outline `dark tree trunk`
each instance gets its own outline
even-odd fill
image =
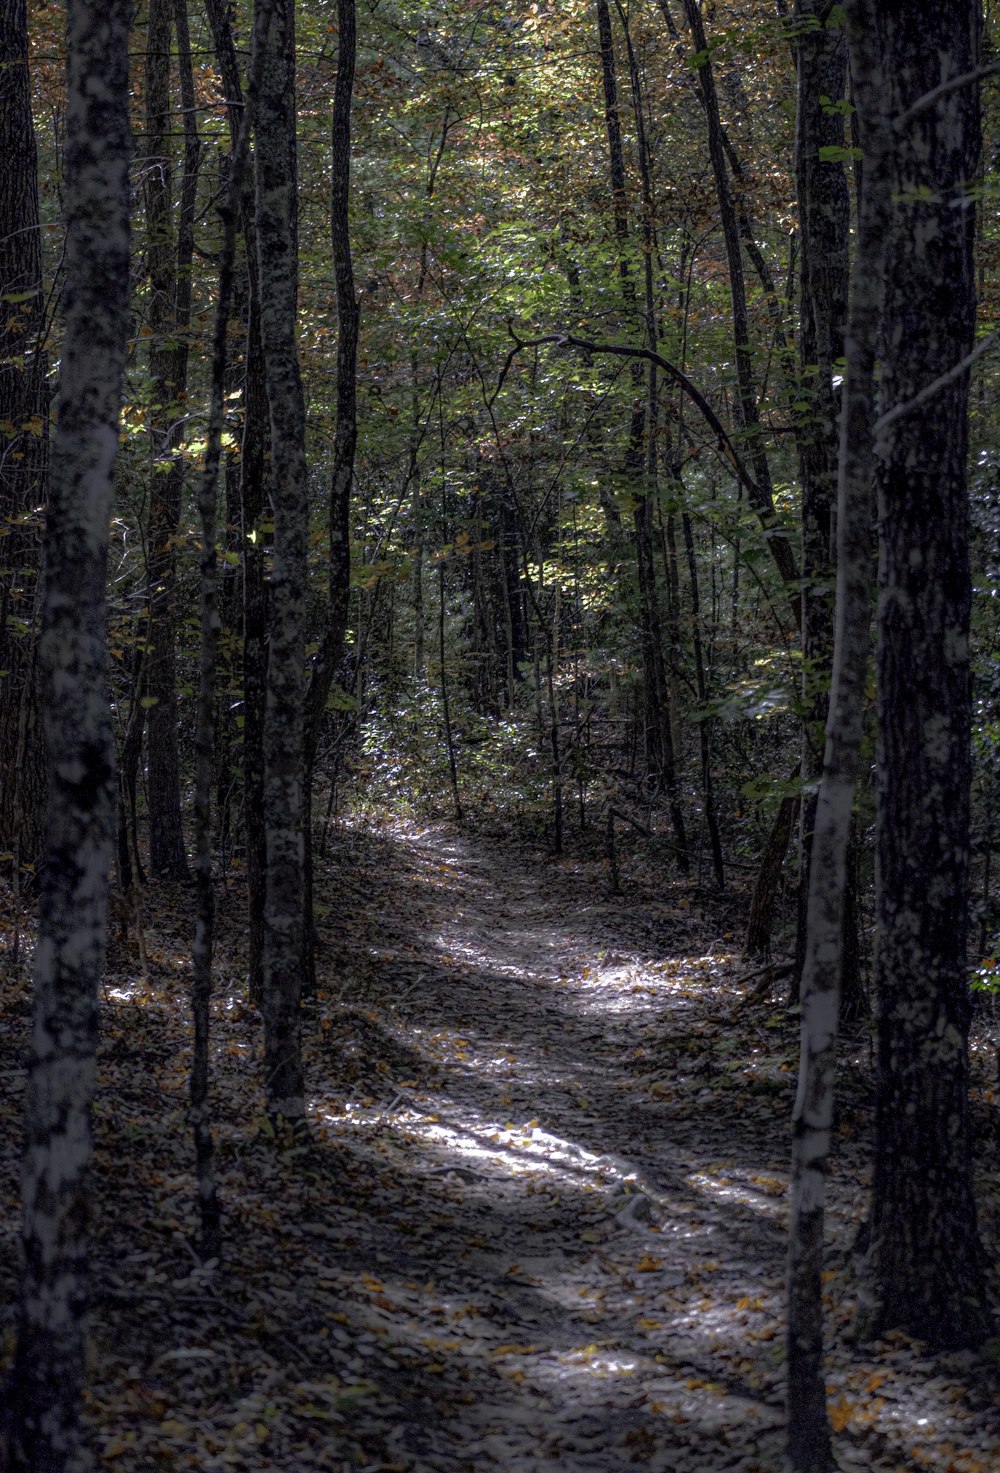
[[[255,215],[253,171],[249,160],[241,184],[241,204],[247,268],[248,308],[243,387],[243,427],[240,452],[239,519],[243,581],[243,749],[244,819],[247,865],[249,960],[248,988],[251,999],[258,1004],[262,998],[266,875],[266,840],[264,820],[264,724],[267,670],[267,587],[265,579],[265,542],[263,527],[268,479],[268,402],[260,323],[260,296]],[[206,0],[225,95],[234,105],[230,111],[230,134],[234,150],[237,146],[243,90],[236,47],[225,0]]]
[[[870,1262],[876,1304],[869,1330],[899,1327],[939,1348],[974,1345],[990,1333],[972,1180],[968,1108],[966,917],[968,913],[970,730],[967,372],[940,385],[926,409],[907,407],[940,374],[959,365],[972,348],[975,324],[974,209],[970,196],[980,157],[980,117],[977,85],[958,87],[906,119],[906,110],[943,81],[968,73],[977,65],[979,6],[974,0],[893,1],[881,7],[885,83],[897,125],[895,197],[886,287],[878,487],[881,547],[878,612],[877,1053],[876,1149]]]
[[[709,842],[716,888],[721,892],[725,886],[724,861],[715,803],[712,769],[711,742],[712,721],[704,711],[708,698],[708,691],[703,644],[701,635],[699,582],[691,517],[685,509],[682,513],[682,526],[688,567],[692,629],[692,639],[696,679],[696,691],[701,712],[698,723],[701,764],[703,811]]]
[[[210,1012],[212,995],[215,910],[212,870],[212,793],[215,721],[215,693],[221,620],[218,607],[217,548],[217,486],[225,416],[228,328],[234,289],[236,247],[241,201],[241,184],[249,147],[254,96],[251,91],[231,161],[231,173],[220,209],[223,233],[213,351],[210,405],[205,462],[199,489],[198,506],[201,525],[200,668],[195,741],[195,868],[197,903],[191,993],[194,1040],[189,1093],[189,1115],[194,1141],[200,1226],[200,1254],[205,1261],[220,1257],[222,1248],[221,1211],[215,1176],[209,1098],[210,1044]],[[187,28],[185,0],[178,0],[178,28],[183,60]]]
[[[264,905],[266,890],[266,836],[264,820],[264,735],[267,677],[267,634],[268,608],[263,529],[268,481],[266,431],[268,412],[258,295],[251,296],[247,341],[240,488],[243,576],[243,658],[244,724],[243,728],[244,812],[247,865],[249,951],[249,994],[258,1003],[262,995],[264,939]]]
[[[325,704],[343,656],[348,620],[350,584],[350,504],[357,440],[357,356],[361,308],[355,291],[349,227],[351,136],[351,112],[356,50],[355,0],[338,0],[338,66],[333,105],[332,137],[331,239],[337,303],[338,335],[336,374],[336,418],[329,514],[330,557],[328,587],[328,622],[311,681],[307,748],[310,767],[313,761]]]
[[[315,948],[313,906],[313,853],[311,823],[313,778],[322,721],[330,691],[343,658],[348,622],[350,591],[350,509],[357,441],[357,357],[361,308],[355,291],[349,227],[351,137],[351,114],[356,52],[355,0],[338,0],[338,65],[334,96],[331,135],[331,238],[337,302],[338,334],[336,377],[337,411],[329,512],[329,566],[327,624],[310,681],[305,746],[304,795],[306,990],[312,992],[315,986]]]
[[[305,592],[308,537],[308,499],[304,401],[296,340],[297,288],[297,200],[294,0],[258,0],[254,47],[260,68],[256,145],[256,215],[262,333],[271,429],[275,534],[270,587],[270,629],[264,745],[264,819],[266,834],[266,892],[262,1007],[265,1035],[265,1086],[268,1115],[300,1132],[305,1123],[300,1007],[304,962],[305,898],[304,842],[305,670]]]
[[[760,860],[752,895],[743,952],[744,958],[750,960],[769,958],[775,906],[781,873],[799,810],[800,796],[786,794],[781,800]]]
[[[99,986],[105,948],[108,877],[114,837],[115,779],[108,690],[105,587],[113,462],[117,451],[121,383],[128,331],[129,205],[128,41],[131,6],[123,0],[70,0],[68,8],[68,74],[66,148],[66,319],[46,534],[45,580],[39,649],[48,773],[46,839],[35,969],[34,1011],[25,1104],[25,1140],[22,1175],[24,1255],[16,1349],[8,1404],[12,1426],[6,1466],[20,1473],[77,1473],[85,1464],[78,1423],[85,1378],[87,1278],[87,1176],[90,1154]]]
[[[836,490],[838,398],[834,385],[835,364],[844,356],[847,307],[850,204],[843,161],[835,156],[823,158],[820,150],[844,149],[844,115],[823,102],[845,97],[847,73],[846,39],[842,28],[827,28],[829,7],[824,0],[796,0],[795,51],[797,71],[796,174],[799,221],[800,317],[799,350],[799,401],[809,406],[799,416],[796,431],[801,493],[803,697],[806,715],[803,743],[803,779],[815,785],[822,768],[833,646],[834,513]],[[807,789],[802,808],[802,833],[796,961],[791,996],[797,1001],[805,956],[809,865],[816,808],[816,793]],[[848,979],[844,994],[857,995],[856,976]],[[845,963],[858,952],[856,944],[844,950]]]
[[[739,225],[732,193],[712,61],[699,5],[693,0],[684,0],[685,12],[700,62],[697,68],[706,118],[709,152],[714,176],[730,280],[730,294],[733,319],[733,347],[737,378],[736,404],[738,421],[748,445],[748,453],[758,497],[758,512],[765,526],[770,553],[786,586],[795,585],[796,592],[792,595],[792,613],[797,625],[799,620],[798,577],[794,553],[787,533],[782,529],[774,509],[770,466],[761,431],[757,378],[753,361]]]
[[[653,552],[652,496],[655,492],[656,453],[652,444],[652,408],[656,402],[656,332],[651,289],[647,296],[647,310],[643,321],[627,255],[629,232],[625,166],[618,98],[616,64],[608,0],[597,0],[597,17],[615,235],[619,250],[619,268],[624,304],[633,325],[643,324],[649,349],[647,386],[644,403],[642,365],[637,359],[632,368],[633,398],[626,466],[634,498],[633,525],[636,554],[640,633],[642,644],[647,768],[666,791],[677,850],[678,868],[684,873],[688,867],[687,841],[677,779],[669,708],[661,613]],[[652,234],[644,242],[646,262],[651,272]],[[646,198],[647,223],[652,199]],[[648,192],[648,173],[643,159],[643,168]]]
[[[788,1466],[791,1473],[829,1473],[834,1467],[824,1374],[822,1281],[824,1262],[825,1195],[832,1131],[848,848],[854,789],[860,756],[871,617],[871,496],[876,356],[880,335],[887,240],[891,211],[893,132],[886,111],[877,18],[868,0],[846,0],[855,101],[861,123],[866,162],[864,186],[859,200],[856,265],[852,280],[846,351],[847,363],[838,458],[837,548],[837,615],[827,739],[814,828],[805,965],[803,974],[800,1066],[793,1122],[788,1269]]]
[[[41,856],[44,800],[44,760],[35,674],[36,609],[41,509],[45,501],[48,437],[47,356],[43,350],[44,312],[36,146],[32,121],[25,0],[14,0],[0,11],[0,226],[3,261],[3,301],[0,313],[0,418],[2,445],[0,460],[0,523],[4,531],[0,577],[0,744],[0,848],[14,855],[14,864],[36,868]]]
[[[148,317],[150,394],[149,427],[154,454],[149,494],[149,616],[146,679],[149,707],[147,717],[150,870],[156,878],[187,879],[188,869],[181,818],[176,679],[175,616],[177,545],[184,469],[176,454],[182,426],[181,398],[187,358],[184,324],[178,322],[177,237],[173,225],[170,95],[173,0],[150,0],[145,72],[147,138],[143,168],[146,228],[146,258],[150,297]],[[185,294],[190,304],[190,256]]]

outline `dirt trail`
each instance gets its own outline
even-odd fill
[[[402,828],[395,840],[413,864],[417,892],[430,884],[438,899],[418,940],[417,970],[401,989],[398,950],[376,964],[374,982],[391,1034],[434,1068],[416,1071],[415,1088],[393,1079],[375,1132],[398,1162],[400,1184],[421,1191],[412,1228],[435,1209],[431,1279],[411,1290],[411,1331],[440,1360],[441,1376],[466,1380],[465,1394],[432,1397],[400,1426],[400,1467],[613,1473],[635,1467],[684,1473],[778,1470],[782,1465],[783,1307],[788,1131],[798,1046],[796,1021],[765,1005],[744,1014],[736,958],[691,911],[682,885],[632,886],[625,897],[610,897],[600,864],[555,864],[540,853],[492,847],[442,829],[418,833]],[[971,1389],[955,1381],[968,1363],[921,1366],[903,1337],[858,1354],[842,1338],[854,1310],[850,1248],[862,1213],[869,1099],[864,1082],[853,1102],[848,1078],[829,1215],[830,1380],[842,1467],[963,1469],[953,1455],[965,1445],[970,1469],[1000,1465],[1000,1423],[988,1412],[990,1376]],[[393,1304],[407,1275],[395,1244],[382,1261]],[[428,1311],[441,1326],[427,1337]]]
[[[95,1172],[93,1359],[86,1417],[99,1468],[118,1473],[248,1469],[256,1473],[626,1473],[777,1473],[781,1466],[782,1306],[788,1126],[797,1056],[797,1026],[781,1009],[747,1005],[723,922],[701,920],[681,883],[627,869],[625,895],[610,897],[604,867],[414,825],[342,830],[316,877],[324,934],[320,995],[307,1007],[305,1036],[313,1144],[277,1152],[262,1129],[260,1022],[243,1000],[246,938],[239,895],[221,901],[213,1088],[227,1249],[223,1264],[201,1269],[192,1248],[196,1222],[187,1124],[189,893],[164,889],[151,898],[148,944],[154,976],[144,983],[121,957],[105,989]],[[832,1404],[842,1468],[973,1473],[1000,1467],[997,1367],[961,1356],[928,1362],[901,1336],[859,1353],[846,1343],[855,1289],[849,1250],[863,1206],[870,1099],[864,1068],[843,1071],[827,1277]],[[9,990],[0,1033],[0,1075],[15,1082],[26,1030],[28,982]],[[18,1089],[0,1101],[0,1191],[16,1201]],[[0,1248],[0,1302],[16,1303],[16,1213],[8,1212]],[[987,1242],[997,1240],[997,1174],[990,1172],[982,1194]]]
[[[425,1189],[436,1181],[449,1218],[435,1233],[434,1291],[442,1307],[440,1344],[469,1377],[474,1399],[418,1430],[420,1466],[554,1469],[761,1469],[776,1466],[780,1399],[776,1328],[782,1267],[781,1168],[769,1143],[773,1093],[757,1122],[713,1119],[702,1032],[733,999],[724,979],[728,964],[684,909],[606,901],[596,873],[539,863],[539,857],[489,851],[454,834],[431,833],[408,841],[418,866],[438,876],[446,897],[431,945],[442,956],[395,1003],[398,1030],[436,1062],[442,1081],[437,1089],[400,1089],[388,1116],[403,1172]],[[644,945],[621,945],[627,912]],[[429,1308],[422,1289],[416,1323]]]

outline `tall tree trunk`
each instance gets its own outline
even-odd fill
[[[356,54],[356,0],[338,0],[338,61],[331,130],[331,235],[338,318],[336,385],[337,416],[334,442],[328,529],[329,559],[327,623],[310,680],[305,745],[304,801],[306,974],[303,985],[311,992],[315,984],[315,955],[313,909],[313,855],[311,817],[314,769],[323,717],[330,691],[343,658],[348,622],[350,594],[350,510],[357,440],[357,356],[361,308],[355,292],[349,223],[351,135],[351,113]]]
[[[254,48],[261,68],[256,139],[256,214],[262,334],[270,415],[275,532],[270,589],[270,630],[265,727],[264,821],[266,832],[266,895],[262,1006],[265,1034],[265,1086],[268,1115],[300,1132],[305,1126],[300,1007],[304,963],[305,893],[304,845],[305,643],[305,602],[308,535],[308,497],[304,402],[296,339],[298,266],[294,0],[257,0]]]
[[[757,380],[753,362],[739,224],[733,199],[711,54],[697,0],[684,0],[684,8],[699,60],[698,74],[706,117],[709,152],[713,170],[729,273],[737,386],[736,403],[738,422],[747,442],[749,458],[760,503],[759,512],[766,520],[769,549],[784,583],[792,588],[792,613],[797,624],[800,617],[796,563],[791,544],[774,511],[771,472],[761,430]]]
[[[807,785],[803,803],[799,917],[792,999],[797,1000],[805,954],[809,867],[816,803],[814,785],[821,771],[833,646],[834,511],[836,490],[838,396],[834,387],[835,364],[843,358],[847,311],[850,206],[844,164],[835,152],[844,146],[844,115],[828,104],[845,96],[847,67],[846,39],[840,26],[831,29],[828,0],[796,0],[794,43],[797,72],[796,167],[800,252],[799,400],[809,406],[800,417],[796,433],[801,492],[803,700],[806,712],[803,740],[803,778]]]
[[[967,84],[906,115],[931,90],[976,68],[980,11],[977,0],[894,1],[883,5],[884,82],[897,130],[897,160],[885,311],[878,486],[881,545],[878,604],[877,1047],[876,1142],[870,1263],[875,1300],[869,1330],[899,1327],[939,1348],[974,1345],[991,1333],[971,1176],[967,1043],[970,1014],[966,951],[969,875],[970,693],[967,452],[968,371],[940,385],[925,412],[912,403],[938,374],[959,366],[972,349],[975,321],[973,189],[981,146],[978,84]]]
[[[785,793],[781,799],[761,855],[752,892],[743,950],[744,960],[756,960],[770,957],[774,915],[780,878],[800,806],[800,796]],[[793,781],[798,779],[798,768],[790,776]]]
[[[724,862],[715,804],[711,752],[711,719],[705,710],[708,699],[708,688],[701,631],[699,582],[692,524],[689,514],[685,509],[682,513],[682,527],[688,566],[693,648],[695,667],[697,697],[701,710],[698,721],[704,815],[710,846],[716,888],[721,892],[725,886]]]
[[[176,680],[175,613],[177,546],[184,469],[176,454],[183,418],[180,400],[184,387],[177,374],[186,372],[186,341],[177,346],[178,320],[177,240],[173,225],[170,99],[173,0],[150,0],[145,64],[146,138],[144,173],[147,272],[149,283],[149,366],[150,386],[149,431],[154,447],[149,499],[149,595],[148,656],[146,665],[150,866],[153,876],[185,880],[188,870],[181,819]],[[190,304],[190,277],[188,269],[187,299]]]
[[[194,1138],[202,1258],[208,1260],[221,1255],[221,1214],[214,1169],[214,1149],[209,1112],[210,1006],[213,987],[213,955],[215,910],[212,877],[211,797],[213,777],[214,700],[221,621],[217,602],[217,481],[221,458],[226,382],[228,326],[234,286],[236,242],[242,180],[252,124],[252,91],[234,151],[226,195],[220,208],[224,230],[213,353],[210,408],[205,463],[199,491],[199,512],[202,536],[200,613],[201,649],[196,736],[196,772],[195,795],[197,915],[193,950],[192,1007],[194,1030],[189,1116]]]
[[[255,91],[252,79],[246,108],[231,160],[229,181],[219,210],[223,226],[205,462],[199,488],[198,506],[201,525],[200,664],[195,741],[195,869],[197,896],[191,991],[194,1040],[189,1091],[189,1118],[194,1140],[200,1231],[200,1252],[204,1261],[219,1257],[222,1249],[221,1212],[215,1175],[209,1101],[210,1009],[212,995],[215,909],[212,870],[212,826],[211,803],[215,729],[215,697],[221,618],[218,606],[217,549],[217,490],[225,415],[229,320],[234,296],[237,234],[240,217],[242,182],[249,147]],[[182,64],[188,55],[186,0],[177,0],[177,18]]]
[[[265,575],[265,545],[263,529],[269,480],[267,453],[267,394],[260,321],[259,284],[255,265],[251,272],[251,288],[243,397],[244,415],[240,470],[240,521],[243,574],[243,725],[244,815],[247,866],[249,957],[249,995],[257,1003],[263,990],[264,912],[266,889],[266,836],[264,820],[264,737],[268,657],[268,599]],[[248,256],[252,246],[247,233]]]
[[[822,1278],[826,1180],[832,1123],[848,839],[861,742],[871,618],[871,499],[876,353],[879,345],[887,240],[891,216],[893,138],[885,107],[877,24],[869,0],[847,0],[847,17],[855,102],[859,112],[865,156],[864,184],[859,205],[857,258],[851,289],[838,473],[836,629],[826,750],[816,812],[810,880],[806,958],[802,984],[801,1057],[797,1098],[794,1106],[788,1269],[788,1460],[791,1473],[826,1473],[834,1467],[823,1368]]]
[[[647,410],[656,403],[655,357],[648,357],[649,378],[643,403],[641,362],[635,360],[632,373],[634,395],[626,463],[635,503],[633,514],[646,713],[645,726],[648,766],[665,788],[677,847],[678,867],[685,873],[688,866],[687,841],[676,776],[664,654],[662,623],[654,562],[652,500],[656,460],[651,446],[649,455],[643,452],[645,435],[652,437],[652,412],[647,423]],[[624,156],[618,98],[616,64],[608,0],[597,0],[597,16],[615,235],[619,250],[619,270],[625,307],[633,323],[640,318],[638,298],[626,255],[629,233]],[[645,326],[650,356],[656,353],[656,329],[651,296],[648,292]],[[648,170],[644,162],[647,225],[651,233]],[[645,241],[646,259],[651,271],[652,235]]]
[[[114,833],[115,777],[108,688],[105,588],[113,463],[117,449],[121,384],[128,332],[129,200],[128,42],[131,7],[125,0],[69,0],[66,156],[66,318],[48,514],[39,654],[48,772],[46,840],[35,967],[34,1012],[25,1103],[25,1138],[22,1173],[24,1263],[10,1405],[12,1428],[7,1466],[19,1473],[78,1473],[85,1465],[78,1424],[85,1373],[87,1281],[87,1175],[90,1157],[99,986],[105,948],[107,892]]]
[[[32,120],[26,3],[14,0],[0,11],[0,238],[3,254],[3,301],[0,313],[0,420],[3,452],[0,456],[0,522],[4,531],[0,572],[0,740],[0,847],[14,855],[14,864],[36,868],[41,857],[44,801],[44,760],[35,674],[36,612],[39,559],[39,510],[45,502],[48,441],[48,395],[36,144]]]
[[[264,918],[266,886],[266,840],[264,822],[264,725],[267,661],[267,586],[265,580],[265,543],[263,526],[268,478],[268,402],[260,324],[260,296],[252,161],[248,161],[241,184],[241,210],[245,245],[249,304],[244,359],[243,400],[243,428],[240,453],[239,520],[243,582],[243,753],[244,819],[247,865],[249,960],[248,994],[259,1004],[263,989]],[[244,89],[226,0],[207,0],[207,9],[226,99],[230,99],[230,135],[234,153],[237,147]]]

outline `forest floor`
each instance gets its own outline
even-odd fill
[[[190,1039],[187,999],[192,896],[184,887],[157,887],[147,905],[148,977],[119,947],[106,976],[96,1132],[92,1349],[86,1425],[99,1468],[128,1473],[187,1469],[439,1473],[625,1473],[777,1473],[782,1452],[783,1298],[789,1123],[798,1053],[796,1019],[739,980],[737,907],[700,912],[696,892],[626,862],[621,896],[610,896],[605,866],[431,826],[343,827],[319,870],[322,982],[305,1020],[312,1143],[281,1152],[262,1129],[261,1031],[245,999],[245,924],[238,886],[221,895],[213,1089],[226,1244],[222,1265],[199,1265],[186,1097]],[[993,1473],[1000,1467],[1000,1377],[996,1354],[935,1356],[900,1334],[861,1348],[848,1341],[858,1286],[852,1246],[864,1208],[872,1105],[868,1036],[843,1050],[826,1281],[832,1423],[843,1468]],[[17,1153],[29,983],[7,978],[0,1035],[1,1287],[8,1354],[17,1279]],[[1000,1237],[993,1061],[983,1052],[975,1092],[983,1234],[995,1265]]]

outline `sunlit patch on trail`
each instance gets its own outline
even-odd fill
[[[673,1016],[703,1011],[706,991],[709,987],[721,1002],[727,993],[738,995],[728,982],[733,960],[731,953],[713,953],[700,957],[653,961],[642,959],[605,963],[599,958],[583,966],[578,975],[559,979],[560,985],[570,994],[574,1011],[581,1014],[625,1014],[631,1019],[663,1012],[665,1002]]]
[[[410,1153],[410,1164],[417,1173],[428,1167],[440,1173],[472,1167],[471,1180],[494,1181],[528,1174],[573,1185],[574,1189],[610,1194],[635,1177],[626,1165],[540,1127],[536,1121],[521,1123],[494,1121],[466,1107],[461,1121],[441,1119],[436,1111],[445,1109],[429,1100],[425,1106],[407,1106],[389,1116],[379,1110],[349,1103],[342,1114],[334,1114],[317,1103],[312,1114],[329,1135],[360,1131],[376,1133],[387,1149],[402,1149]]]
[[[713,1175],[702,1172],[692,1172],[684,1179],[698,1190],[721,1202],[731,1202],[750,1208],[755,1212],[779,1221],[784,1221],[787,1214],[785,1203],[781,1200],[787,1190],[787,1183],[773,1176],[738,1174],[736,1178],[723,1174]]]

